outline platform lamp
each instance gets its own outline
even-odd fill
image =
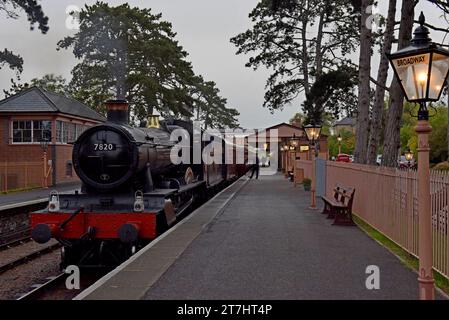
[[[315,196],[316,188],[316,142],[319,140],[321,132],[321,126],[314,124],[310,124],[303,127],[306,134],[308,140],[311,147],[312,161],[312,167],[311,200],[311,204],[310,209],[316,209],[316,198]]]
[[[339,134],[337,138],[338,144],[339,149],[338,154],[341,154],[341,147],[342,137],[340,133]]]
[[[434,281],[432,271],[433,259],[432,248],[430,186],[429,155],[430,148],[428,138],[432,129],[429,123],[429,113],[426,103],[439,100],[448,75],[449,67],[449,51],[432,42],[429,36],[429,31],[425,25],[425,18],[422,11],[419,18],[419,26],[415,29],[411,45],[387,56],[393,67],[395,74],[408,101],[419,104],[419,108],[417,116],[418,120],[415,130],[418,135],[418,200],[419,222],[419,295],[421,300],[434,300]]]
[[[42,138],[40,142],[40,145],[43,151],[43,174],[42,187],[44,188],[48,188],[47,177],[47,153],[49,142],[47,137],[43,134],[42,133]]]
[[[411,162],[413,159],[414,155],[412,151],[408,148],[406,152],[405,153],[405,157],[408,162],[408,168],[412,167],[411,166]]]

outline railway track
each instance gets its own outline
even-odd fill
[[[0,223],[3,225],[9,225],[16,226],[13,230],[9,230],[0,235],[0,252],[10,247],[18,245],[29,240],[31,230],[30,229],[28,219],[28,213],[34,211],[44,209],[48,203],[48,199],[38,199],[40,200],[29,201],[22,204],[5,205],[0,207]]]
[[[45,254],[52,252],[62,246],[58,243],[54,243],[56,244],[49,245],[17,258],[0,265],[0,274],[1,274],[16,267],[33,260]]]
[[[76,290],[74,289],[68,290],[65,283],[68,275],[63,272],[60,273],[55,276],[49,277],[45,279],[41,283],[33,285],[27,293],[21,295],[17,300],[71,300],[82,291],[90,286],[112,269],[110,268],[102,268],[98,269],[92,270],[87,269],[87,270],[81,269],[80,288]]]
[[[0,242],[0,252],[20,245],[28,242],[31,241],[30,232],[30,228],[25,228],[27,229],[22,231],[18,233],[16,233],[13,237],[12,236],[10,241],[8,241]]]
[[[28,292],[20,296],[17,300],[38,300],[46,293],[51,290],[53,290],[59,287],[63,284],[65,280],[67,275],[65,273],[61,273],[57,275],[52,277],[47,278],[42,284],[37,284],[32,286],[32,289]]]

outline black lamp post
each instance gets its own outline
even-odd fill
[[[312,151],[312,170],[311,197],[311,204],[310,208],[312,209],[316,209],[316,200],[315,196],[316,188],[316,171],[315,167],[316,153],[316,142],[319,140],[321,132],[321,126],[319,125],[314,124],[310,124],[303,127],[306,134],[308,140],[312,148],[311,153]]]
[[[429,30],[424,26],[425,18],[421,11],[419,19],[420,26],[415,29],[411,45],[388,56],[394,70],[395,74],[408,101],[419,104],[418,121],[415,131],[418,135],[418,202],[419,224],[419,275],[418,279],[420,299],[425,300],[431,300],[435,299],[434,292],[432,240],[432,229],[430,197],[429,144],[429,135],[432,130],[428,120],[429,114],[426,103],[439,100],[449,72],[449,51],[432,42],[429,36]]]
[[[299,144],[299,142],[300,138],[296,136],[295,132],[292,137],[290,139],[291,150],[292,150],[296,151]]]
[[[339,149],[338,153],[341,154],[341,147],[342,137],[340,133],[337,138]]]
[[[430,41],[428,28],[424,26],[425,18],[422,11],[419,18],[420,26],[415,29],[411,45],[387,56],[390,61],[404,93],[409,102],[419,103],[418,120],[428,120],[428,112],[426,103],[439,100],[449,72],[449,51]]]

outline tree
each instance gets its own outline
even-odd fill
[[[126,99],[130,102],[132,115],[139,119],[144,119],[155,110],[166,116],[178,115],[191,116],[192,99],[188,94],[194,75],[191,64],[186,61],[187,54],[175,39],[175,34],[170,23],[161,20],[161,14],[152,14],[151,9],[131,8],[128,3],[112,8],[106,3],[99,1],[93,5],[86,5],[80,13],[80,29],[74,36],[70,36],[58,42],[58,49],[62,48],[67,49],[72,48],[75,57],[82,60],[72,71],[73,77],[70,86],[76,97],[87,104],[100,110],[100,103],[106,98]]]
[[[56,76],[53,74],[47,74],[40,78],[34,78],[28,83],[18,83],[11,79],[11,88],[8,90],[3,90],[6,97],[14,95],[30,87],[36,86],[48,91],[59,93],[66,95],[70,95],[70,92],[68,90],[66,79],[61,76]]]
[[[382,159],[382,165],[394,167],[397,165],[397,161],[400,145],[400,126],[403,109],[404,95],[398,80],[396,76],[394,76],[390,89],[390,97],[387,121],[385,132],[384,145]],[[414,18],[414,9],[416,2],[413,0],[402,0],[401,17],[398,42],[398,50],[402,49],[410,44]]]
[[[48,18],[44,14],[41,7],[36,0],[2,0],[0,3],[0,12],[4,12],[8,18],[18,19],[17,10],[24,10],[30,23],[30,29],[33,30],[35,23],[44,35],[49,29],[48,24]],[[6,65],[18,74],[23,71],[23,58],[6,49],[0,52],[0,69]]]
[[[446,135],[448,123],[448,112],[447,108],[448,107],[439,102],[430,112],[431,117],[429,118],[430,124],[433,129],[429,137],[429,142],[432,147],[429,156],[431,163],[438,163],[447,160],[448,156],[447,137]],[[401,124],[400,135],[400,151],[402,155],[409,147],[417,156],[417,135],[414,128],[415,128],[418,119],[412,115],[417,113],[418,108],[417,105],[406,102],[404,106]]]
[[[356,130],[357,134],[356,139],[356,145],[354,153],[354,161],[360,163],[366,163],[367,149],[369,129],[370,92],[371,53],[372,43],[372,35],[371,26],[367,25],[372,13],[373,0],[361,0],[361,23],[360,44],[359,67],[359,74],[358,97]]]
[[[389,67],[389,62],[387,56],[387,54],[391,53],[392,44],[394,39],[394,33],[396,9],[397,0],[389,0],[389,7],[387,15],[387,21],[385,30],[383,34],[383,41],[380,50],[381,55],[380,60],[377,77],[376,86],[372,111],[372,115],[370,128],[367,155],[367,163],[373,165],[377,163],[377,153],[381,140],[383,125],[382,121],[384,112],[386,85]]]
[[[305,122],[312,123],[321,124],[323,120],[323,114],[327,112],[331,113],[337,119],[341,112],[344,111],[351,114],[356,103],[356,98],[353,92],[354,89],[357,84],[357,71],[352,65],[343,65],[337,69],[322,73],[320,77],[314,82],[306,99],[303,104],[303,109],[306,114],[306,118]],[[335,102],[339,100],[339,104]]]
[[[339,134],[340,134],[342,138],[341,145],[341,153],[348,154],[353,154],[355,146],[355,136],[353,132],[346,130],[340,130]],[[337,135],[332,135],[328,137],[328,144],[329,156],[331,157],[335,157],[338,155],[339,149],[339,144],[340,144],[337,139]]]
[[[205,82],[203,78],[200,76],[195,78],[195,84],[192,88],[191,95],[193,99],[193,108],[195,115],[196,121],[202,121],[204,125],[204,129],[213,128],[234,128],[238,127],[238,122],[236,118],[239,114],[237,110],[226,107],[227,100],[219,95],[220,91],[213,81]]]
[[[261,0],[249,16],[254,24],[252,28],[232,38],[231,42],[238,48],[237,54],[253,54],[245,66],[257,69],[263,66],[274,71],[267,80],[264,106],[272,111],[280,109],[295,100],[299,93],[304,92],[307,98],[311,91],[313,83],[324,73],[334,70],[339,66],[350,64],[346,56],[357,48],[358,42],[358,29],[354,23],[358,19],[358,15],[351,1],[342,0],[334,1],[302,0]],[[345,100],[337,97],[336,105]]]
[[[293,117],[289,120],[289,123],[298,127],[302,127],[304,125],[305,121],[305,115],[303,113],[299,112],[296,112]]]

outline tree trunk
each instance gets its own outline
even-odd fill
[[[302,28],[301,32],[302,46],[302,63],[303,63],[302,67],[304,84],[303,86],[306,97],[308,96],[310,92],[309,77],[308,62],[309,62],[307,49],[307,31],[308,21],[306,12],[308,12],[308,8],[304,10],[302,20]],[[308,7],[308,2],[307,5]]]
[[[379,65],[377,80],[378,84],[375,91],[374,102],[372,112],[372,116],[368,146],[367,163],[372,165],[376,165],[378,145],[379,147],[382,131],[382,121],[384,108],[385,88],[388,74],[389,64],[387,56],[391,51],[392,43],[394,39],[394,32],[396,8],[397,0],[389,0],[389,8],[387,18],[387,23],[384,35],[383,44],[381,51],[381,59]]]
[[[396,167],[400,148],[400,128],[403,110],[404,95],[400,85],[395,75],[390,90],[390,104],[388,111],[387,123],[385,131],[384,147],[382,159],[382,165],[393,167]],[[413,28],[415,0],[402,0],[401,18],[398,45],[398,50],[407,46],[410,44],[412,30]]]
[[[320,14],[318,28],[317,36],[316,49],[316,79],[318,79],[321,75],[323,67],[322,41],[323,41],[323,32],[325,16],[325,8],[321,9],[323,10]]]
[[[358,105],[357,108],[358,112],[356,128],[356,143],[354,155],[355,162],[360,163],[366,163],[367,149],[369,130],[369,118],[370,96],[370,82],[371,60],[371,53],[372,33],[371,28],[367,28],[367,22],[372,12],[367,8],[373,4],[373,0],[362,0],[361,11],[361,23],[360,46],[359,69]]]

